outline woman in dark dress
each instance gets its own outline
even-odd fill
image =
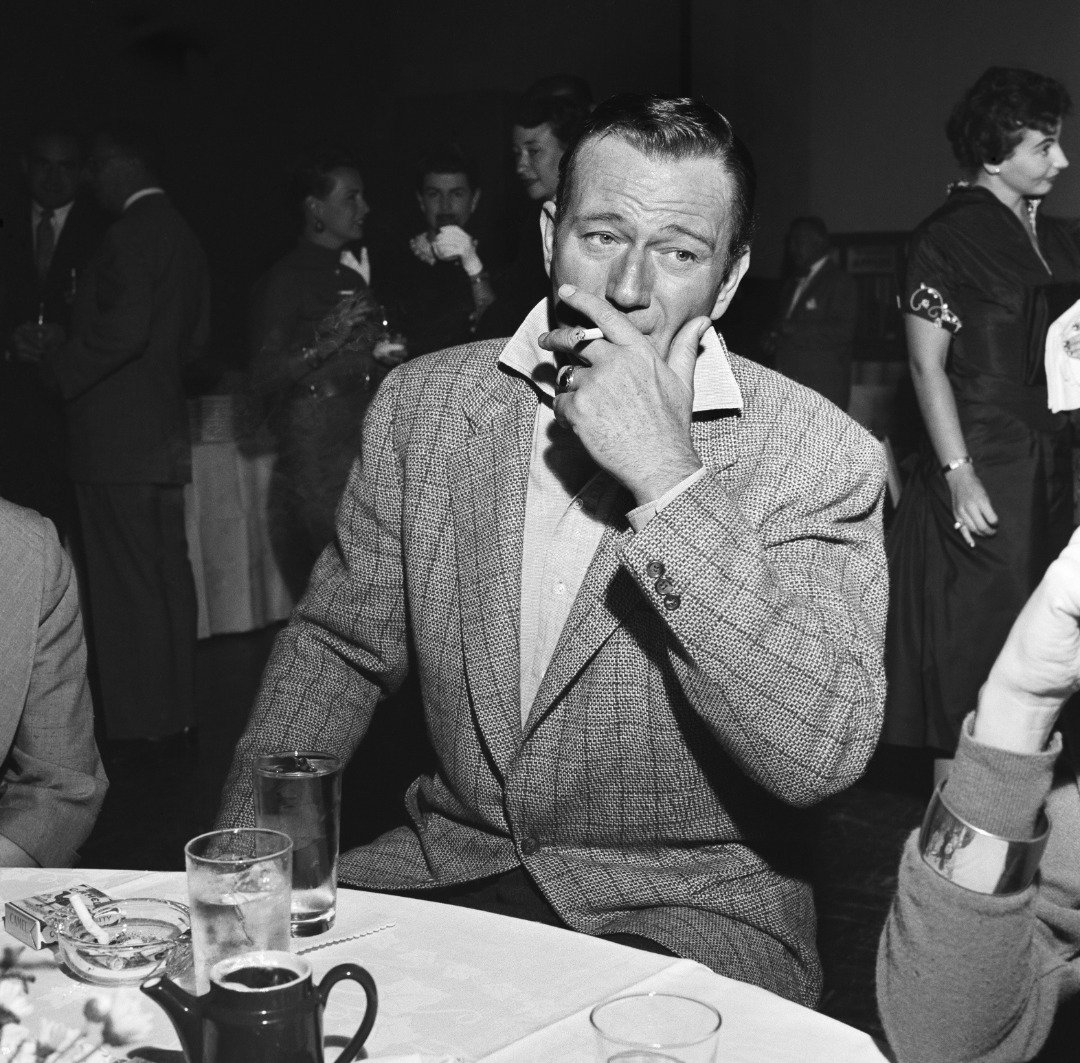
[[[344,249],[361,237],[368,209],[359,172],[346,156],[331,150],[314,154],[297,168],[293,186],[294,198],[302,214],[303,228],[298,244],[268,271],[256,286],[252,319],[252,380],[268,413],[278,446],[270,503],[271,535],[280,566],[295,597],[303,591],[316,557],[332,539],[335,509],[352,464],[359,451],[363,411],[395,355],[381,339],[383,332],[380,312],[361,273],[361,263]]]
[[[1049,412],[1043,354],[1047,325],[1080,294],[1080,246],[1070,230],[1038,210],[1059,172],[1068,164],[1057,139],[1071,102],[1060,83],[1022,69],[990,68],[956,106],[946,128],[955,155],[970,177],[912,235],[903,297],[911,373],[929,441],[901,502],[889,543],[892,595],[887,643],[889,692],[884,741],[933,749],[942,758],[952,757],[962,720],[975,706],[977,693],[1018,612],[1050,562],[1067,543],[1072,525],[1071,433],[1067,416]]]
[[[509,264],[492,277],[495,300],[480,319],[476,332],[477,338],[492,338],[512,335],[533,307],[550,293],[550,284],[545,267],[540,224],[540,211],[546,201],[553,200],[558,182],[559,164],[569,143],[576,138],[589,112],[587,105],[580,100],[558,96],[532,97],[527,95],[518,104],[513,117],[512,148],[516,173],[526,194],[533,204],[519,230],[516,249]]]

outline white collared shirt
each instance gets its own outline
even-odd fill
[[[122,212],[126,212],[129,207],[137,201],[145,197],[152,195],[164,195],[165,192],[163,188],[156,186],[149,186],[134,193],[125,200],[122,208]]]
[[[61,233],[73,206],[74,200],[62,206],[52,210],[51,224],[54,235],[54,247],[59,241]],[[37,239],[38,227],[45,209],[33,200],[31,207],[31,229],[35,255],[37,251]]]
[[[526,720],[591,561],[608,525],[622,524],[615,506],[622,492],[618,483],[598,468],[574,436],[555,422],[552,404],[538,400],[529,470],[521,572],[520,687],[522,724]],[[500,355],[500,364],[530,381],[539,392],[554,399],[555,356],[538,345],[539,336],[548,330],[548,305],[545,299],[531,311]],[[722,338],[711,327],[703,336],[694,375],[694,413],[743,407],[741,392],[730,367]],[[706,473],[703,467],[657,499],[624,514],[635,531],[640,531],[654,515]]]
[[[785,318],[790,317],[802,296],[813,279],[831,256],[827,253],[814,262],[810,267],[808,273],[803,277],[799,281],[785,313]]]

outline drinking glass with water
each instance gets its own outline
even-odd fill
[[[204,994],[209,988],[209,969],[220,960],[252,951],[288,949],[290,900],[292,876],[292,846],[289,837],[274,830],[239,828],[206,833],[190,840],[185,847],[196,991]]]
[[[253,783],[256,823],[261,827],[283,832],[293,843],[291,920],[293,936],[310,936],[324,932],[333,925],[336,912],[336,872],[339,843],[341,778],[341,762],[336,756],[313,751],[283,751],[257,757],[253,771]]]

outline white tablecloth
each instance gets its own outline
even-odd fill
[[[250,631],[287,618],[293,603],[274,558],[268,531],[267,502],[274,457],[270,450],[251,448],[231,438],[218,441],[195,442],[192,447],[192,482],[185,487],[185,526],[198,603],[198,637]]]
[[[712,1003],[723,1015],[718,1061],[725,1063],[881,1063],[885,1058],[867,1035],[753,986],[722,977],[691,961],[669,958],[542,925],[471,910],[384,895],[341,890],[337,925],[326,935],[293,943],[300,950],[344,935],[375,931],[307,954],[319,979],[335,963],[358,962],[371,972],[379,989],[379,1013],[366,1047],[370,1058],[412,1053],[451,1054],[480,1063],[593,1063],[588,1014],[594,1003],[623,993],[656,990],[688,994]],[[115,896],[157,896],[186,901],[184,875],[118,871],[0,870],[0,900],[6,901],[84,881]],[[76,1025],[85,999],[99,990],[72,980],[52,959],[51,952],[26,950],[21,959],[37,968],[32,996],[36,1013],[29,1023],[51,1016]],[[356,1026],[364,1002],[360,988],[346,981],[333,989],[325,1016],[329,1061]],[[178,1043],[162,1011],[143,997],[156,1022],[149,1043],[160,1048],[176,1048]],[[5,932],[4,945],[16,943]]]

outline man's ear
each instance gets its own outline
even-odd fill
[[[747,271],[750,261],[750,253],[748,249],[732,267],[718,294],[710,317],[715,320],[721,317],[728,307],[742,279]]]
[[[544,257],[545,269],[550,278],[556,225],[555,218],[555,204],[553,200],[546,200],[542,207],[540,215],[540,224]]]
[[[472,193],[470,209],[470,217],[477,210],[481,195],[481,189],[477,189]]]
[[[423,199],[420,192],[416,191],[414,193],[419,210],[423,214],[425,213],[424,208],[424,204]]]

